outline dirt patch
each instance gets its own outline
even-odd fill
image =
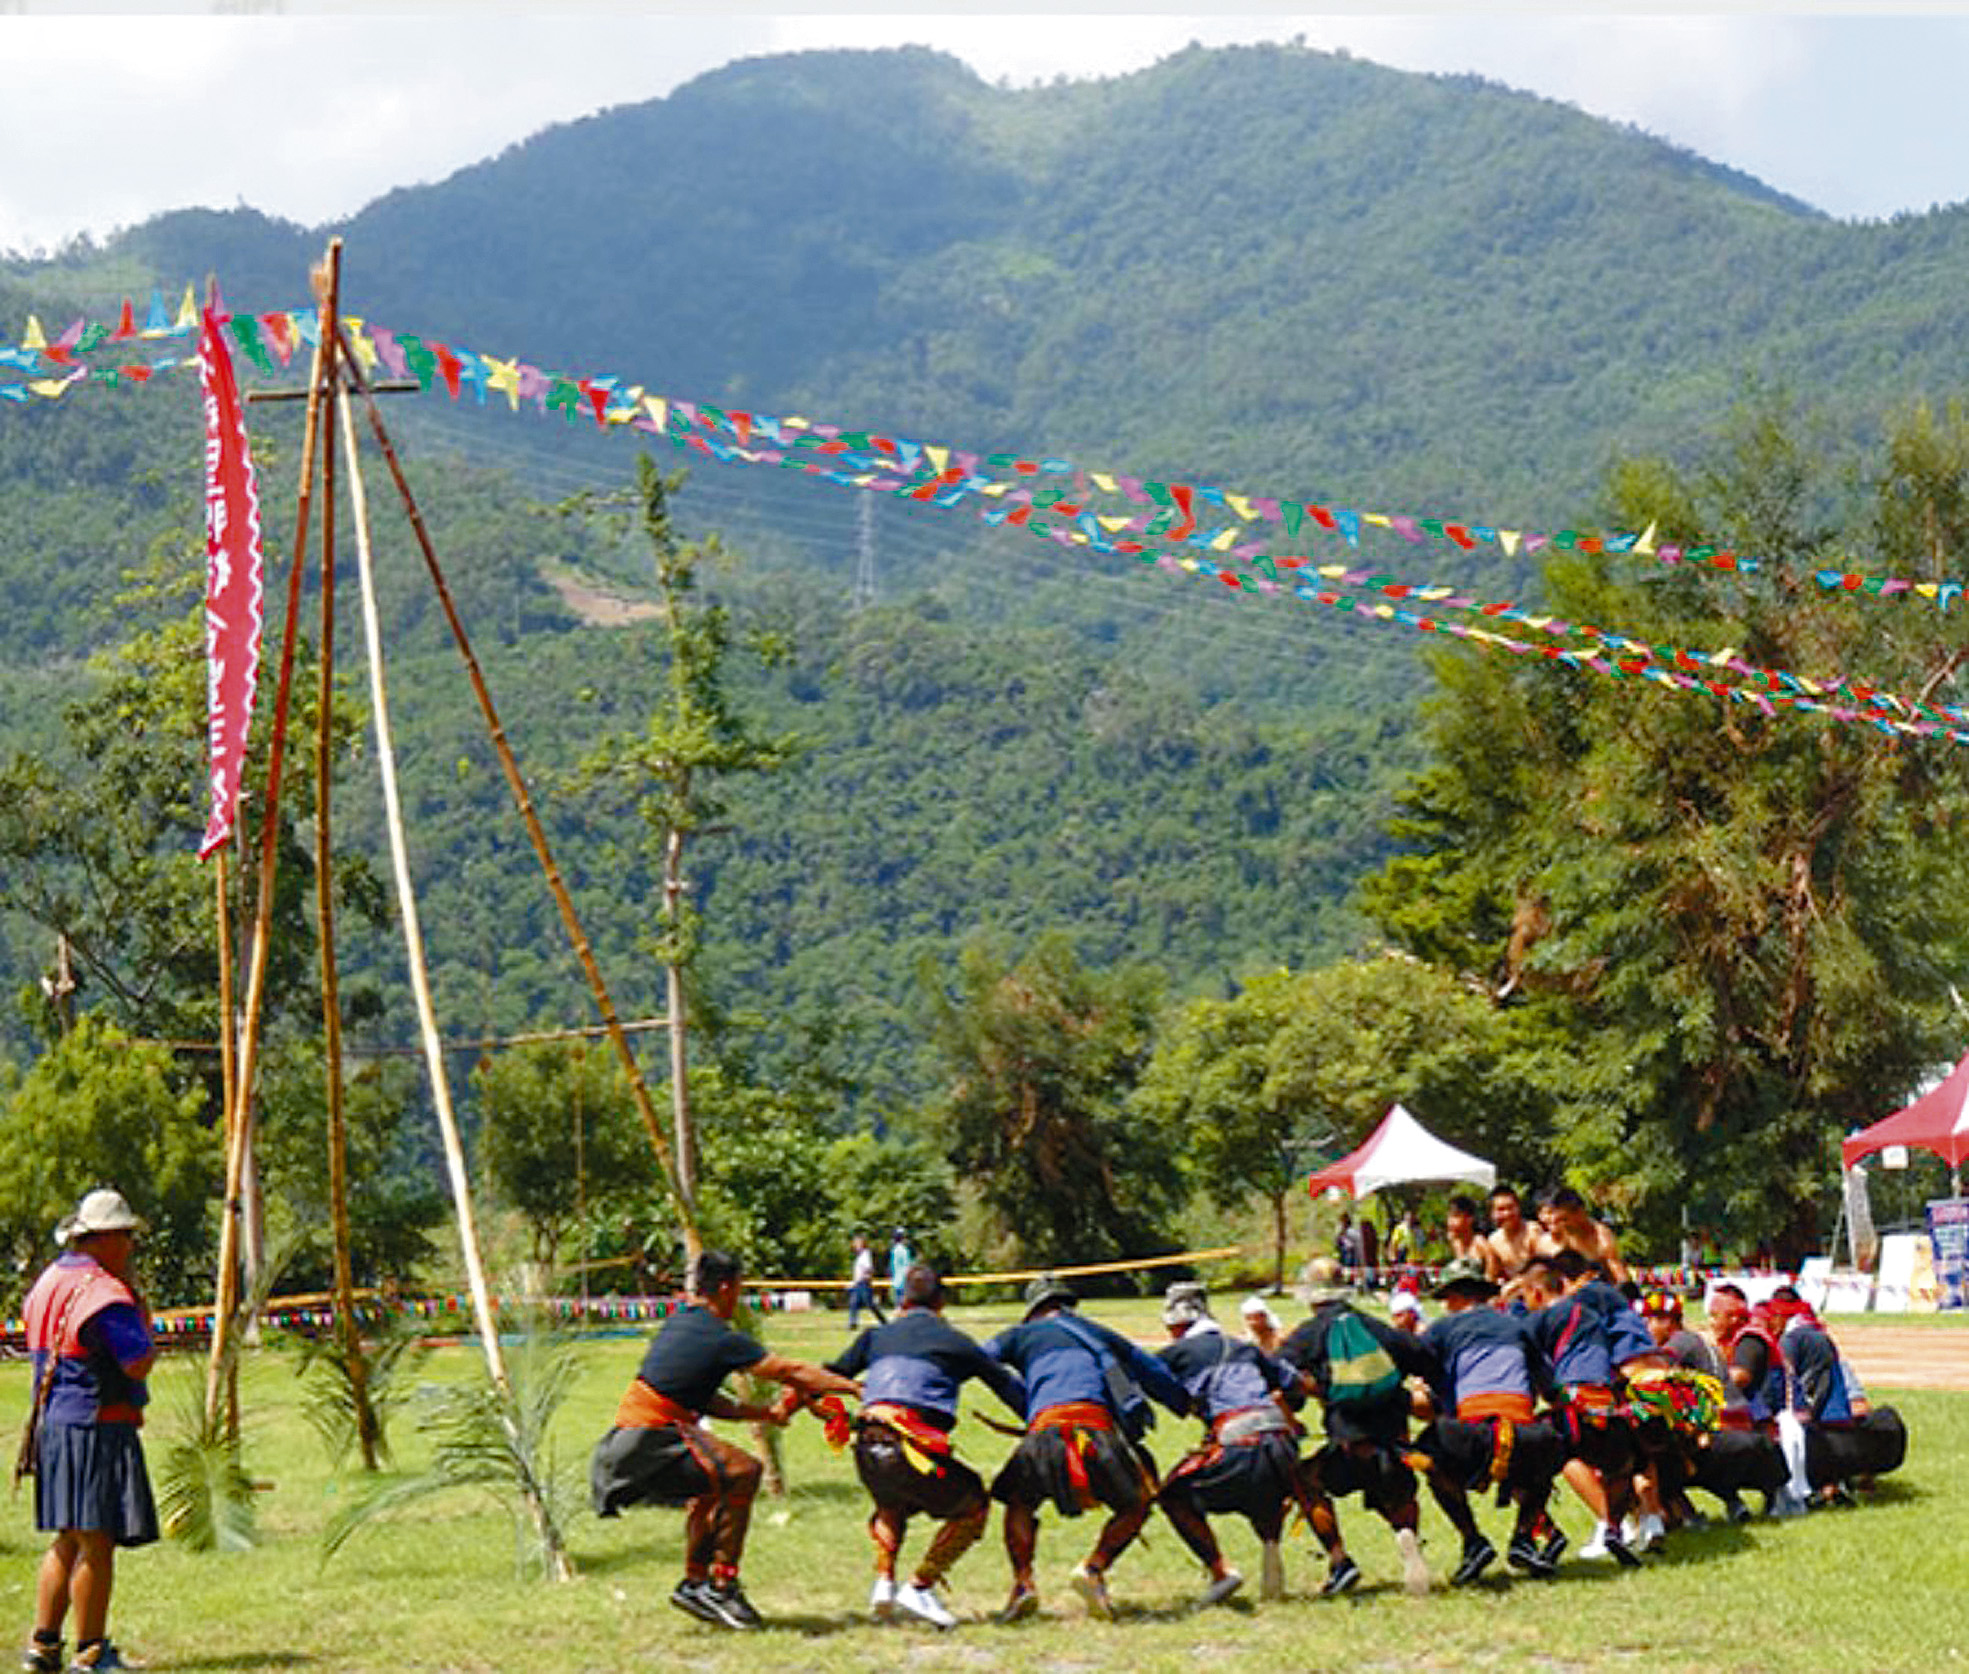
[[[1842,1353],[1851,1360],[1868,1387],[1969,1391],[1969,1330],[1940,1325],[1912,1326],[1842,1320],[1832,1328]]]
[[[660,606],[649,600],[628,598],[598,589],[577,579],[571,573],[550,568],[543,575],[566,605],[585,626],[620,627],[660,616]]]

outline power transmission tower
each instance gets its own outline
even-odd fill
[[[875,563],[874,504],[873,495],[862,493],[858,505],[858,538],[857,565],[851,600],[851,612],[856,613],[876,602],[877,593]]]

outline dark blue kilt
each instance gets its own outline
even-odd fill
[[[36,1528],[43,1531],[101,1531],[110,1533],[118,1546],[134,1547],[156,1541],[160,1529],[137,1426],[125,1422],[88,1424],[43,1424],[39,1432],[35,1493]]]

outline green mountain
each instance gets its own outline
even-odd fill
[[[1969,363],[1969,208],[1851,226],[1651,137],[1477,79],[1416,76],[1298,48],[1193,50],[1123,79],[1010,91],[933,52],[823,53],[740,62],[659,99],[551,129],[438,184],[393,192],[335,228],[302,229],[245,211],[175,213],[54,262],[0,266],[0,321],[61,318],[217,272],[235,308],[298,307],[327,233],[346,239],[347,308],[374,322],[578,375],[612,374],[665,394],[1151,477],[1530,529],[1590,523],[1607,462],[1633,450],[1691,451],[1750,377],[1816,394],[1854,430],[1897,402],[1960,389]],[[884,503],[859,527],[855,496],[820,483],[703,463],[679,506],[687,523],[728,529],[748,561],[724,586],[735,603],[798,629],[802,661],[752,695],[816,737],[805,767],[751,791],[699,877],[724,996],[786,1050],[790,1025],[857,999],[884,1099],[921,1090],[910,1019],[914,964],[977,929],[1068,925],[1100,959],[1154,958],[1186,989],[1219,985],[1248,964],[1324,958],[1358,937],[1348,892],[1380,854],[1389,783],[1409,758],[1416,666],[1404,635],[1126,565],[1120,571],[957,515]],[[628,480],[626,440],[430,395],[393,405],[436,530],[611,959],[631,969],[648,889],[627,817],[550,793],[600,726],[630,722],[655,690],[645,636],[592,623],[596,594],[636,595],[639,555],[534,514],[528,502]],[[114,580],[152,549],[193,550],[198,439],[192,390],[167,382],[0,410],[0,741],[44,749],[80,656],[120,630]],[[387,604],[443,994],[472,1027],[515,1027],[583,1009],[401,531],[384,539]],[[1389,567],[1515,597],[1525,577],[1504,561],[1383,541]],[[274,545],[285,540],[299,425],[294,409],[256,409]],[[38,937],[9,920],[0,949],[11,989],[45,961]],[[880,603],[856,616],[845,608],[859,558],[880,556]],[[354,808],[344,834],[374,845],[375,812]]]

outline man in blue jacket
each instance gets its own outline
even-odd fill
[[[1188,1390],[1193,1413],[1206,1423],[1205,1443],[1182,1458],[1162,1487],[1158,1501],[1178,1533],[1209,1574],[1200,1602],[1212,1606],[1230,1597],[1242,1584],[1242,1574],[1228,1566],[1207,1515],[1234,1512],[1245,1517],[1262,1544],[1264,1596],[1279,1597],[1283,1589],[1279,1545],[1288,1504],[1300,1503],[1310,1518],[1315,1507],[1300,1486],[1298,1447],[1301,1427],[1291,1415],[1304,1401],[1299,1379],[1292,1369],[1251,1344],[1228,1337],[1210,1314],[1204,1286],[1188,1281],[1168,1287],[1162,1318],[1173,1339],[1158,1355]]]
[[[925,1263],[908,1268],[901,1289],[901,1314],[861,1334],[827,1369],[862,1382],[862,1409],[855,1427],[856,1470],[876,1505],[869,1526],[877,1551],[877,1575],[870,1601],[876,1619],[889,1619],[898,1608],[943,1629],[955,1626],[957,1619],[935,1592],[953,1564],[983,1534],[990,1504],[980,1475],[956,1457],[951,1442],[962,1384],[973,1377],[983,1381],[1014,1414],[1025,1413],[1025,1388],[1019,1377],[942,1318],[946,1293],[939,1274]],[[919,1511],[942,1524],[908,1585],[896,1586],[896,1565],[910,1516]]]
[[[1095,1617],[1112,1619],[1105,1574],[1145,1524],[1157,1492],[1155,1464],[1132,1432],[1152,1421],[1143,1393],[1180,1416],[1190,1408],[1187,1393],[1159,1360],[1107,1327],[1078,1318],[1076,1293],[1049,1273],[1027,1286],[1025,1320],[984,1344],[984,1353],[1022,1373],[1026,1390],[1026,1433],[991,1485],[992,1496],[1005,1505],[1005,1543],[1014,1581],[1001,1621],[1019,1620],[1034,1614],[1040,1600],[1034,1580],[1039,1505],[1050,1499],[1062,1516],[1076,1517],[1099,1502],[1111,1512],[1092,1553],[1072,1574],[1071,1583]],[[1140,1393],[1132,1397],[1121,1385],[1131,1382]]]

